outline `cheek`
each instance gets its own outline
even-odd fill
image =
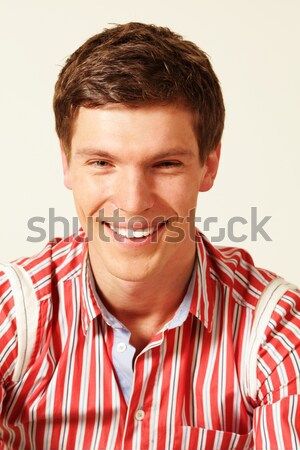
[[[195,207],[197,202],[198,194],[198,184],[194,183],[182,183],[178,185],[175,184],[169,191],[168,194],[165,198],[166,198],[169,204],[174,206],[174,209],[178,208],[181,210],[186,210]]]
[[[90,195],[83,191],[75,191],[75,193],[73,188],[73,190],[74,202],[79,218],[82,219],[86,217],[95,215],[99,209],[98,204],[98,202]]]
[[[95,177],[96,178],[78,179],[73,181],[73,194],[76,206],[87,215],[93,215],[97,213],[103,206],[107,198],[105,194],[106,190],[104,185]]]

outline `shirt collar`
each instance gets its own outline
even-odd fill
[[[217,290],[217,285],[216,280],[213,275],[212,261],[207,246],[212,246],[203,235],[197,230],[196,239],[197,261],[197,270],[193,296],[190,309],[190,313],[199,319],[208,330],[210,332],[212,328],[212,324],[214,312],[215,301]]]
[[[87,244],[83,250],[82,270],[80,276],[80,287],[81,317],[83,332],[85,336],[90,324],[101,312],[96,296],[94,295],[93,288],[94,278],[91,274],[88,253],[88,249]]]

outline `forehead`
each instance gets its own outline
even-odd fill
[[[126,151],[130,150],[148,152],[178,147],[198,151],[198,146],[197,139],[194,127],[194,117],[193,112],[183,107],[174,105],[157,105],[145,106],[133,108],[118,104],[110,104],[95,109],[80,107],[79,111],[74,123],[73,134],[71,144],[72,154],[80,151],[84,148],[91,148],[98,147],[104,150]]]

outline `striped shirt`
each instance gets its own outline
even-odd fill
[[[164,327],[149,343],[134,361],[130,393],[126,401],[114,363],[113,351],[115,338],[114,327],[101,311],[99,298],[87,263],[87,244],[76,238],[53,241],[36,257],[17,260],[18,265],[24,268],[32,282],[37,299],[38,321],[32,354],[23,376],[18,381],[14,380],[18,350],[16,315],[13,290],[7,277],[0,271],[0,449],[53,450],[187,450],[300,449],[300,291],[288,290],[277,303],[264,331],[262,340],[258,350],[256,367],[257,389],[254,395],[250,395],[246,381],[247,351],[256,304],[265,288],[276,276],[272,273],[255,267],[251,258],[244,250],[233,248],[216,249],[199,233],[197,239],[197,270],[188,314],[183,322],[174,327]]]

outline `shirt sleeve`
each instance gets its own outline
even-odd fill
[[[16,317],[14,300],[12,290],[9,282],[6,276],[0,270],[0,412],[4,394],[5,396],[5,384],[12,379],[13,374],[17,359],[18,351],[17,344],[17,340]]]
[[[258,394],[256,407],[254,411],[253,423],[254,435],[254,449],[259,450],[300,450],[300,444],[300,291],[288,291],[277,304],[265,333],[264,340],[259,350],[257,364]]]

